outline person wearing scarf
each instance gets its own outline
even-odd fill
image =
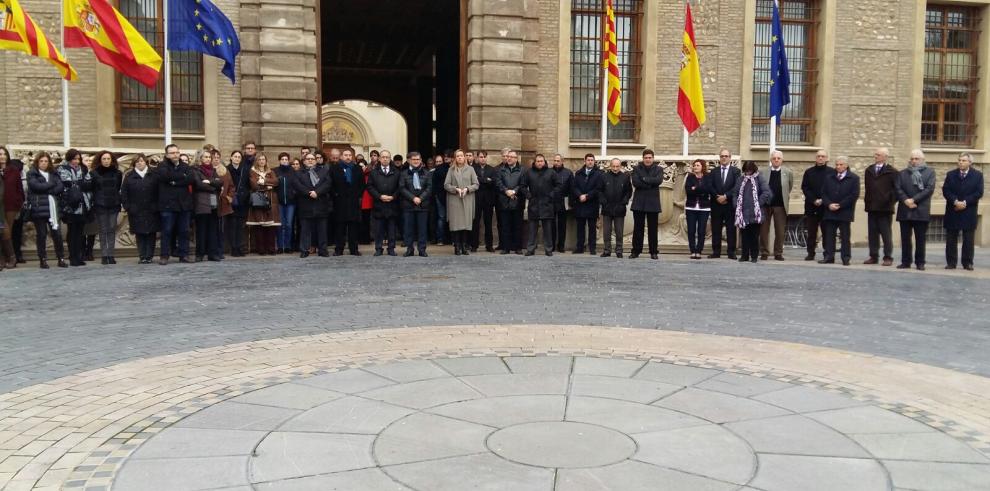
[[[748,261],[756,263],[759,257],[759,238],[760,228],[764,219],[762,208],[768,206],[772,197],[769,188],[762,183],[759,177],[759,170],[755,161],[745,161],[742,166],[742,176],[739,180],[733,193],[735,197],[735,225],[741,230],[742,240],[742,250],[739,261],[744,262]]]
[[[204,258],[215,262],[221,260],[222,252],[222,246],[220,238],[219,205],[219,194],[223,185],[223,181],[217,174],[213,166],[211,148],[200,151],[196,158],[197,165],[192,168],[194,179],[194,205],[196,240],[196,262],[202,262]]]
[[[268,207],[252,205],[248,213],[247,223],[255,244],[255,252],[260,255],[276,255],[277,251],[276,233],[281,229],[281,222],[280,205],[277,194],[279,183],[278,176],[269,168],[267,157],[260,153],[250,171],[249,184],[252,196],[256,193],[264,194],[267,198]]]
[[[900,225],[901,239],[901,261],[897,269],[909,269],[913,262],[918,270],[924,270],[926,261],[926,235],[930,220],[931,199],[934,193],[936,178],[934,170],[926,166],[924,153],[919,149],[914,149],[911,153],[908,167],[900,172],[895,182],[895,191],[898,203],[896,218]]]
[[[35,156],[31,170],[27,173],[28,193],[28,199],[31,209],[31,216],[37,234],[36,241],[40,269],[49,269],[47,261],[47,234],[51,234],[53,240],[58,261],[58,267],[63,268],[67,267],[64,258],[64,246],[59,225],[60,213],[58,200],[55,198],[64,192],[64,186],[56,171],[52,167],[51,158],[47,153],[41,152]]]
[[[160,229],[160,216],[158,210],[158,181],[157,174],[148,167],[147,158],[142,154],[137,154],[134,159],[132,170],[125,175],[121,188],[121,203],[127,214],[129,229],[136,239],[139,261],[141,265],[151,264],[155,253],[155,246],[156,234]]]

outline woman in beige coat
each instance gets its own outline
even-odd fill
[[[447,195],[447,216],[453,240],[455,255],[468,255],[467,245],[468,233],[472,228],[475,212],[475,194],[479,187],[479,182],[473,167],[469,166],[463,150],[456,150],[454,158],[454,164],[448,172],[444,185]]]

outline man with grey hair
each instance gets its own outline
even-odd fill
[[[806,169],[802,178],[801,189],[805,199],[804,213],[805,227],[807,235],[807,251],[806,262],[815,260],[817,243],[820,229],[824,235],[822,218],[824,211],[821,205],[821,190],[826,178],[835,172],[829,165],[829,152],[823,149],[817,152],[814,165]]]
[[[897,269],[910,269],[913,260],[917,270],[924,270],[926,261],[926,235],[930,219],[931,198],[934,192],[936,178],[934,170],[926,166],[924,153],[918,148],[911,152],[908,167],[899,173],[895,185],[898,204],[896,218],[900,225],[901,241],[901,261]],[[915,241],[912,245],[912,234]]]
[[[823,218],[825,231],[823,237],[824,259],[818,262],[822,264],[831,264],[835,263],[836,243],[836,232],[841,235],[841,257],[843,266],[849,266],[851,257],[851,247],[850,228],[855,216],[854,207],[860,192],[860,178],[848,169],[848,157],[842,156],[835,160],[836,172],[827,177],[823,186],[820,201],[825,211]]]
[[[946,209],[944,217],[944,227],[946,231],[946,269],[956,269],[958,254],[958,235],[962,232],[962,255],[961,260],[963,268],[970,271],[974,269],[974,237],[978,222],[977,210],[984,191],[984,182],[982,174],[978,171],[972,168],[972,154],[964,153],[958,157],[958,168],[949,172],[946,176],[942,189],[946,204]]]
[[[769,253],[769,235],[771,220],[774,224],[774,235],[773,254],[775,260],[783,261],[783,245],[786,228],[790,195],[793,185],[793,174],[791,170],[783,166],[784,155],[780,150],[775,150],[770,153],[770,166],[768,172],[759,174],[764,187],[770,189],[772,196],[769,206],[763,208],[763,221],[760,227],[760,238],[761,260],[767,260]]]
[[[893,264],[893,244],[891,239],[892,231],[892,218],[896,201],[895,182],[899,173],[887,161],[889,157],[889,151],[886,147],[877,148],[874,154],[875,163],[865,170],[865,209],[868,215],[868,235],[869,257],[863,264],[879,264],[880,242],[883,241],[883,255],[882,262],[883,266],[889,266]]]

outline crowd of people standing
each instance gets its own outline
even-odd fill
[[[564,250],[569,214],[576,222],[575,254],[598,254],[597,223],[602,220],[602,257],[623,257],[624,217],[631,210],[634,223],[630,259],[645,254],[659,260],[659,219],[664,175],[651,150],[642,152],[642,161],[630,168],[613,158],[603,171],[590,153],[576,172],[565,168],[562,155],[536,155],[529,166],[521,165],[517,151],[504,148],[499,165],[489,165],[486,152],[449,151],[426,159],[415,151],[404,157],[374,150],[368,160],[348,149],[325,152],[303,147],[296,158],[281,152],[273,166],[251,141],[225,158],[217,148],[207,145],[191,158],[174,145],[166,146],[164,159],[156,165],[144,155],[134,156],[130,170],[123,174],[113,153],[104,150],[91,156],[69,149],[58,166],[46,152],[36,153],[28,166],[0,146],[0,230],[0,269],[25,262],[21,248],[24,222],[35,224],[39,266],[48,269],[48,238],[53,242],[57,267],[82,266],[93,259],[98,235],[102,265],[114,265],[118,214],[125,210],[141,264],[151,264],[160,242],[159,264],[216,261],[246,255],[250,249],[261,255],[293,253],[322,256],[359,255],[358,244],[374,242],[375,256],[396,256],[400,242],[406,256],[427,256],[427,243],[452,244],[455,255],[469,255],[483,246],[490,253],[535,255],[540,241],[547,257]],[[683,181],[690,258],[701,259],[710,222],[712,245],[708,258],[726,257],[740,261],[783,260],[783,245],[791,192],[798,181],[780,151],[772,151],[769,166],[762,172],[754,160],[731,166],[731,153],[724,148],[714,169],[695,159]],[[900,222],[902,253],[899,268],[925,268],[927,231],[936,176],[919,149],[912,152],[908,167],[899,171],[886,162],[890,153],[882,147],[864,173],[870,264],[893,265],[892,221]],[[819,231],[824,251],[820,263],[851,263],[850,227],[860,195],[860,178],[849,169],[849,158],[839,156],[830,167],[828,152],[819,151],[815,162],[800,178],[807,232],[807,261],[815,260]],[[953,270],[958,265],[958,236],[962,236],[961,266],[972,270],[978,203],[983,193],[983,177],[964,153],[941,187],[945,198],[946,267]],[[190,250],[190,230],[195,230],[195,250]]]

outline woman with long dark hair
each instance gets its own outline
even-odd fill
[[[274,171],[278,179],[277,191],[281,225],[277,233],[277,253],[293,252],[293,230],[295,221],[296,205],[296,190],[292,184],[295,179],[296,171],[290,164],[290,154],[283,152],[278,155],[279,165]]]
[[[756,264],[759,256],[759,238],[760,226],[765,218],[762,212],[763,208],[769,205],[772,195],[768,187],[763,185],[760,180],[758,167],[755,161],[744,161],[742,168],[742,175],[734,190],[735,202],[735,225],[741,230],[742,246],[740,262],[750,261]]]
[[[93,203],[93,209],[99,230],[99,238],[101,249],[101,265],[116,264],[115,251],[117,221],[121,207],[120,192],[124,174],[119,170],[117,159],[111,152],[105,150],[97,153],[94,158],[94,168],[91,172]]]
[[[53,168],[50,156],[44,152],[40,152],[35,157],[32,167],[27,176],[28,190],[28,200],[31,210],[31,219],[35,226],[37,235],[36,242],[40,268],[49,269],[47,261],[47,237],[49,233],[53,239],[58,267],[65,268],[63,239],[60,230],[60,208],[59,197],[64,193],[64,186],[58,174]]]
[[[121,203],[127,214],[129,227],[136,240],[139,257],[139,264],[151,264],[155,253],[156,234],[160,229],[160,217],[158,209],[158,180],[157,175],[148,165],[147,159],[143,154],[139,154],[135,157],[132,169],[125,176],[121,186]]]
[[[687,225],[688,240],[691,259],[701,259],[704,247],[708,220],[711,209],[711,189],[707,165],[704,160],[697,159],[692,163],[691,170],[687,175],[684,183],[686,195],[685,210]]]
[[[0,241],[0,251],[3,255],[0,259],[0,268],[15,268],[17,264],[23,262],[20,246],[23,234],[23,224],[20,218],[20,214],[25,202],[25,195],[22,178],[25,171],[23,162],[11,158],[9,151],[6,147],[0,145],[0,200],[0,207],[3,211],[3,215],[0,219],[4,224]]]
[[[251,228],[255,243],[255,252],[260,255],[275,255],[277,250],[276,241],[276,232],[281,226],[278,196],[275,191],[279,185],[279,180],[275,173],[270,169],[265,155],[259,153],[250,171],[249,182],[251,191],[250,198],[250,209],[248,213],[247,224]]]
[[[91,193],[92,184],[88,169],[82,163],[82,155],[77,149],[69,149],[57,171],[64,188],[60,203],[60,217],[67,226],[69,261],[70,266],[85,266],[85,234],[84,229],[92,206]]]

